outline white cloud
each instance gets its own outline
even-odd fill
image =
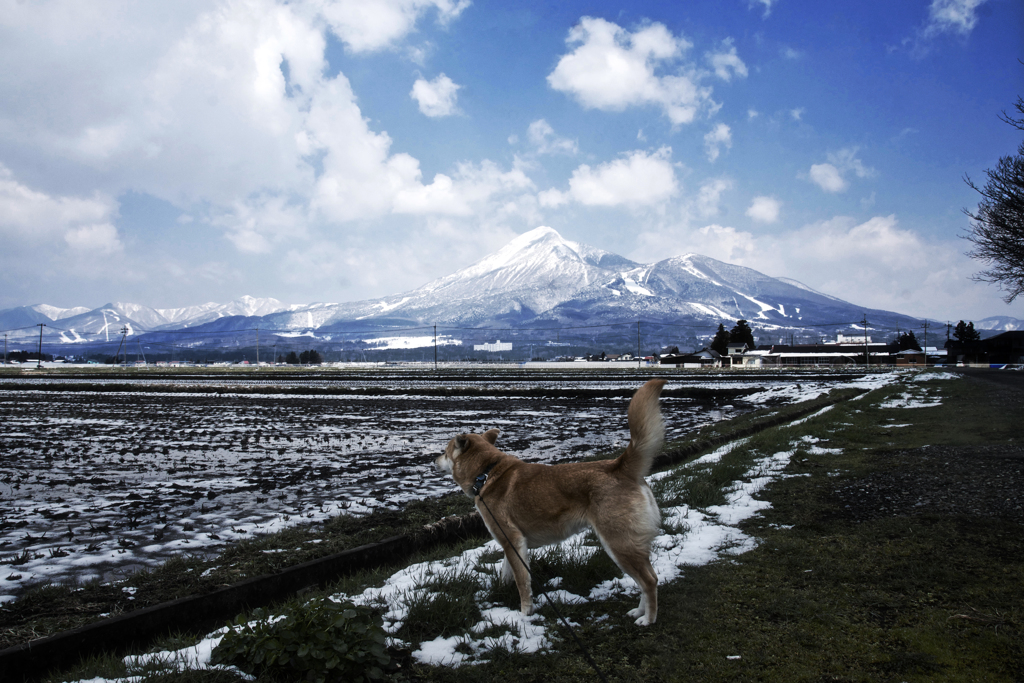
[[[731,227],[727,227],[716,224],[701,227],[697,232],[700,242],[700,253],[730,263],[737,263],[748,257],[755,247],[755,239],[751,233],[738,231]]]
[[[576,154],[578,150],[576,141],[556,135],[554,129],[543,119],[538,119],[529,125],[527,135],[530,143],[538,154]]]
[[[929,10],[929,16],[923,32],[926,37],[942,33],[955,33],[966,36],[973,30],[977,23],[977,8],[987,0],[932,0]]]
[[[720,147],[731,148],[732,143],[731,136],[731,130],[729,126],[723,123],[718,123],[713,129],[704,136],[704,140],[705,148],[709,161],[713,162],[720,156]]]
[[[745,213],[750,218],[758,222],[769,223],[773,223],[778,220],[781,209],[781,202],[773,197],[763,196],[756,196],[753,200],[750,206]]]
[[[631,106],[655,105],[661,108],[665,116],[675,125],[692,122],[701,111],[716,111],[719,106],[711,100],[711,88],[700,86],[701,77],[693,67],[676,69],[675,73],[659,75],[658,71],[663,67],[673,66],[692,45],[682,37],[675,37],[663,24],[653,23],[631,32],[601,18],[584,17],[570,32],[566,42],[574,50],[560,58],[547,80],[551,87],[572,96],[585,107],[609,111],[620,111]]]
[[[570,202],[572,198],[568,192],[563,192],[554,188],[538,192],[538,201],[541,207],[550,208],[556,208]]]
[[[866,178],[875,175],[875,170],[864,165],[862,161],[856,157],[857,148],[844,148],[837,152],[828,154],[828,163],[812,165],[809,174],[809,179],[827,192],[834,193],[843,192],[850,186],[844,175],[851,172],[859,178]]]
[[[759,5],[763,6],[764,10],[763,14],[763,18],[766,18],[770,15],[772,7],[778,0],[749,0],[749,7],[753,8]]]
[[[970,287],[968,279],[972,266],[959,246],[924,238],[913,231],[901,228],[894,215],[874,217],[862,223],[843,217],[810,224],[798,230],[773,236],[758,241],[758,254],[746,264],[770,274],[787,274],[819,290],[859,305],[917,315],[940,315],[940,310],[956,309],[971,310],[967,303],[979,291]]]
[[[391,47],[415,29],[416,22],[431,9],[436,9],[438,22],[445,24],[458,17],[470,4],[469,0],[376,0],[368,3],[364,0],[312,0],[309,4],[318,10],[332,30],[353,53],[368,52]]]
[[[805,113],[805,108],[801,107],[799,108],[795,108],[789,111],[791,118],[795,121],[801,121],[804,111]]]
[[[468,216],[478,212],[496,196],[505,196],[534,189],[532,181],[519,169],[503,171],[493,162],[485,161],[477,165],[466,163],[459,164],[453,178],[442,173],[436,174],[430,185],[423,185],[420,181],[421,173],[417,164],[403,172],[411,175],[404,184],[404,188],[397,192],[394,201],[394,212],[400,214],[433,214],[459,216]]]
[[[709,52],[706,56],[714,71],[716,76],[728,83],[733,77],[744,78],[748,76],[748,70],[745,64],[739,57],[732,38],[728,38],[723,41],[720,51],[713,53]]]
[[[866,178],[875,175],[875,170],[864,165],[860,159],[856,157],[859,148],[854,147],[841,149],[837,152],[828,154],[828,160],[844,171],[852,171],[858,178]]]
[[[103,254],[110,254],[121,251],[123,247],[120,241],[116,228],[108,223],[82,226],[68,231],[64,236],[65,241],[73,250]]]
[[[366,50],[389,46],[415,28],[415,20],[435,6],[439,20],[453,19],[467,4],[463,2],[328,3],[317,0],[281,4],[268,0],[192,4],[184,1],[147,15],[135,5],[124,12],[111,5],[105,22],[77,11],[73,2],[23,6],[5,17],[9,27],[0,43],[0,55],[25,66],[26,77],[16,70],[0,71],[0,87],[4,93],[25,93],[29,108],[17,96],[0,100],[4,154],[24,156],[55,168],[77,167],[79,177],[100,175],[112,196],[130,190],[163,199],[225,230],[231,242],[248,251],[265,251],[274,241],[272,229],[238,228],[251,222],[250,211],[274,201],[305,221],[349,221],[390,215],[399,194],[425,190],[417,177],[418,160],[392,151],[388,133],[372,130],[344,73],[327,76],[325,30],[343,20],[351,49]],[[433,113],[443,112],[455,88],[439,77],[434,81],[435,101],[420,103]],[[87,89],[64,77],[65,70],[45,67],[52,63],[73,64]],[[116,64],[95,44],[115,45]]]
[[[719,206],[722,194],[726,191],[732,189],[733,183],[730,179],[722,177],[710,179],[701,184],[694,205],[697,215],[704,217],[712,216],[718,214],[720,210]]]
[[[578,167],[571,176],[567,194],[553,189],[540,193],[538,198],[542,206],[554,207],[565,203],[571,199],[587,206],[647,206],[660,204],[677,194],[678,187],[674,169],[670,160],[671,148],[663,147],[653,153],[634,151],[622,158],[602,164],[594,168],[585,164]]]
[[[822,189],[827,192],[834,193],[842,192],[847,189],[849,184],[841,175],[838,169],[834,165],[827,163],[822,164],[816,164],[811,166],[809,174],[810,179]]]
[[[228,240],[241,252],[254,253],[269,253],[281,245],[303,240],[307,237],[306,226],[308,222],[307,212],[303,206],[288,202],[285,197],[271,195],[249,198],[245,201],[237,201],[228,210],[212,219],[211,223],[225,229]]]
[[[457,92],[461,87],[443,73],[430,81],[421,78],[416,80],[410,93],[410,97],[417,101],[419,109],[424,115],[431,117],[440,117],[449,116],[459,112],[456,104]]]
[[[113,229],[111,223],[117,216],[117,203],[111,199],[98,194],[90,198],[51,195],[31,188],[15,179],[14,174],[0,163],[0,234],[10,247],[10,241],[29,244],[38,244],[51,241],[59,236],[73,235],[66,241],[73,246],[83,246],[89,243],[97,243],[103,234],[116,239],[116,230],[112,235],[106,228]]]

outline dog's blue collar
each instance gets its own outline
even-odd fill
[[[484,470],[485,471],[476,478],[472,490],[475,498],[480,495],[481,491],[487,480],[490,472],[492,470],[496,463],[492,463]]]

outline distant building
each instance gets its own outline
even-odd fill
[[[670,365],[681,366],[685,369],[693,369],[705,367],[722,367],[722,356],[713,350],[705,348],[697,352],[685,354],[668,354],[660,356],[659,361],[661,365]]]
[[[837,335],[837,344],[858,344],[862,345],[866,343],[871,344],[871,336],[862,334],[847,334],[840,332]]]
[[[511,351],[512,349],[512,343],[509,342],[503,343],[499,340],[492,344],[488,343],[474,345],[474,351],[494,352]]]

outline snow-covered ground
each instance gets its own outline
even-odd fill
[[[725,556],[740,554],[756,547],[758,540],[742,532],[738,527],[745,520],[771,506],[756,496],[767,484],[780,477],[798,447],[825,455],[841,451],[816,447],[814,438],[804,437],[791,443],[791,449],[762,457],[728,492],[726,504],[699,510],[686,506],[662,507],[664,533],[654,540],[651,559],[662,585],[682,578],[687,567],[703,565]],[[482,619],[465,635],[438,638],[419,644],[412,657],[425,664],[452,666],[472,664],[485,660],[489,651],[499,647],[528,653],[550,648],[553,619],[538,613],[525,618],[518,611],[484,601],[486,589],[476,596]],[[381,585],[354,595],[339,594],[331,597],[380,608],[384,614],[384,626],[393,640],[408,616],[410,600],[421,599],[432,590],[424,587],[435,576],[474,574],[484,588],[497,578],[500,561],[483,562],[500,554],[498,543],[491,541],[454,557],[412,565],[395,573]],[[157,661],[194,669],[210,667],[210,654],[225,633],[223,629],[213,632],[196,645],[173,652],[161,652],[125,659],[130,672]],[[558,588],[559,577],[548,580],[550,598],[563,603],[600,603],[615,595],[639,596],[639,589],[630,578],[617,578],[599,583],[586,594],[574,594]],[[909,390],[913,400],[898,408],[926,407],[939,401],[937,391],[927,383],[914,383]],[[554,547],[533,552],[591,553],[603,551],[585,542],[582,533]],[[748,440],[737,440],[683,467],[696,468],[718,460]],[[865,389],[877,388],[898,380],[898,372],[864,378],[858,384]],[[826,408],[793,424],[807,422],[830,411]],[[673,475],[672,470],[652,475],[649,480],[656,481]],[[79,683],[119,683],[99,678]],[[544,596],[536,596],[538,607],[546,603]]]
[[[153,391],[105,392],[4,391],[0,381],[0,445],[5,455],[0,464],[0,601],[12,599],[29,586],[48,581],[115,579],[180,553],[214,554],[231,542],[301,523],[318,521],[343,511],[358,513],[453,491],[455,485],[431,465],[452,434],[498,426],[503,432],[498,445],[528,461],[570,460],[626,444],[626,397],[588,397],[430,396],[417,394],[417,383],[403,380],[393,396],[171,393]],[[765,389],[733,403],[698,403],[689,399],[663,398],[670,439],[762,404],[810,399],[838,385],[834,380],[756,379]],[[622,380],[582,382],[591,388],[635,388]],[[888,374],[838,382],[845,386],[882,381]],[[740,379],[706,384],[708,388],[735,388]],[[566,379],[540,385],[563,388],[574,384]],[[507,382],[520,388],[529,381]]]

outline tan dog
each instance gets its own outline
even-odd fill
[[[466,494],[475,499],[476,506],[494,539],[503,547],[505,554],[502,575],[506,582],[513,575],[520,595],[522,613],[529,616],[534,611],[528,566],[528,549],[556,543],[590,526],[596,533],[608,555],[642,588],[640,606],[628,612],[638,625],[654,624],[657,614],[657,577],[650,561],[650,546],[660,527],[660,512],[645,478],[664,439],[664,425],[657,399],[666,381],[658,379],[648,381],[632,398],[627,414],[631,440],[623,455],[613,460],[552,465],[525,462],[494,447],[499,432],[496,428],[481,434],[462,434],[450,440],[444,453],[435,460],[436,468],[450,473]]]

